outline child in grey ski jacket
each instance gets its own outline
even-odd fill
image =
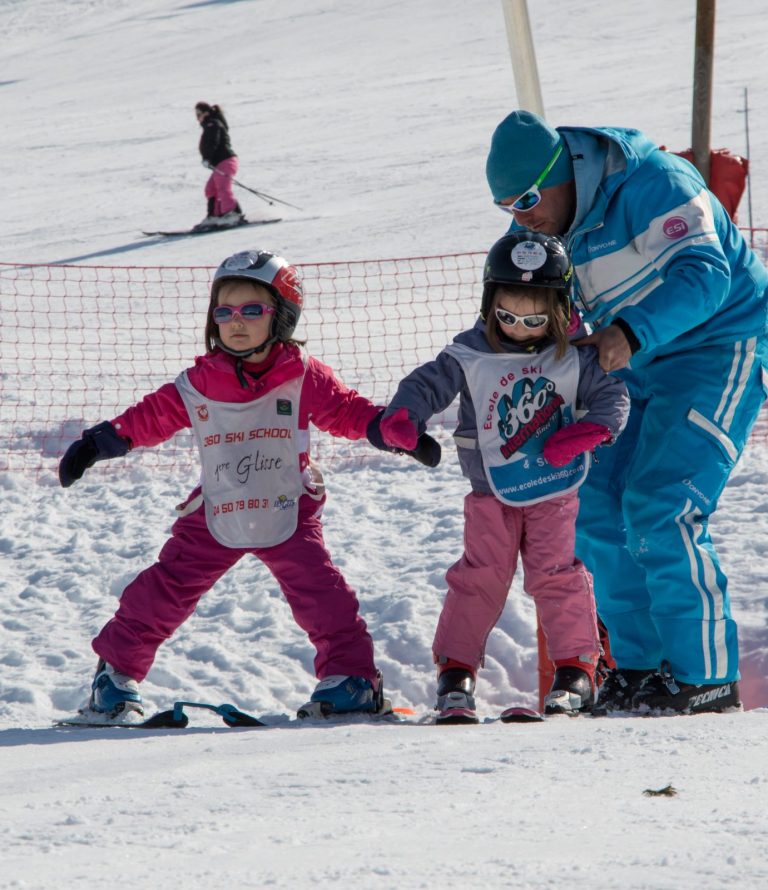
[[[526,592],[534,598],[556,676],[544,710],[553,713],[589,710],[593,701],[595,668],[600,652],[591,577],[573,552],[579,488],[589,470],[591,450],[614,440],[626,424],[629,402],[625,384],[601,371],[594,347],[577,348],[568,341],[585,332],[571,304],[572,265],[560,240],[527,230],[504,236],[490,251],[485,267],[481,316],[472,328],[461,333],[434,359],[403,378],[379,425],[384,442],[392,447],[411,448],[431,416],[443,411],[460,395],[458,424],[454,434],[461,466],[473,489],[465,500],[465,553],[447,572],[448,591],[432,647],[438,669],[438,717],[450,722],[474,721],[474,677],[483,660],[487,637],[502,612],[520,554],[524,567]]]

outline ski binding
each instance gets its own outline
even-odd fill
[[[345,711],[341,712],[335,711],[330,703],[322,701],[310,701],[301,706],[296,713],[299,720],[312,719],[316,720],[333,718],[338,716],[344,718],[360,716],[374,718],[389,716],[398,713],[408,713],[410,709],[394,709],[389,699],[384,698],[375,710],[367,711]]]
[[[436,725],[473,725],[479,723],[479,719],[475,711],[469,708],[453,707],[441,709],[435,719]]]
[[[540,712],[524,707],[511,707],[502,712],[499,718],[502,723],[520,723],[543,722],[545,718]]]

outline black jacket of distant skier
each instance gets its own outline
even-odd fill
[[[228,128],[226,121],[209,113],[201,123],[203,130],[199,145],[199,149],[203,160],[213,167],[225,160],[235,156],[230,143]]]

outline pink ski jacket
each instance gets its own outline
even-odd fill
[[[189,380],[198,391],[212,400],[238,403],[256,400],[284,382],[304,375],[299,408],[299,430],[307,430],[310,422],[317,428],[334,436],[355,440],[365,438],[367,425],[381,409],[342,383],[330,368],[311,356],[306,356],[306,374],[300,349],[292,344],[276,343],[263,363],[243,362],[242,366],[248,385],[247,389],[240,384],[235,369],[236,359],[219,349],[195,359],[195,365],[188,370]],[[183,401],[174,383],[167,383],[110,421],[121,437],[130,441],[131,447],[151,447],[166,440],[183,428],[190,428],[192,424]],[[301,454],[301,470],[308,464],[308,455]]]

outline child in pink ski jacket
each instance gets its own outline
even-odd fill
[[[112,420],[88,430],[67,451],[58,469],[62,486],[69,487],[96,461],[122,455],[135,447],[156,445],[183,428],[194,428],[202,466],[201,484],[188,497],[157,562],[138,575],[124,590],[117,612],[91,643],[99,658],[88,709],[106,720],[134,722],[144,714],[138,684],[149,671],[159,646],[192,614],[201,596],[246,553],[257,556],[275,576],[298,624],[316,648],[315,669],[320,682],[311,698],[310,712],[372,711],[382,707],[382,684],[374,663],[372,640],[359,613],[359,602],[324,546],[320,516],[325,499],[322,479],[309,459],[309,422],[333,435],[356,440],[371,434],[377,446],[392,451],[376,439],[382,410],[340,382],[329,367],[304,354],[292,337],[303,303],[301,283],[295,268],[279,257],[264,251],[246,251],[225,259],[214,275],[206,326],[206,353],[176,379]],[[439,461],[439,445],[426,435],[410,454],[431,466]]]
[[[433,644],[433,656],[438,668],[438,722],[477,722],[474,699],[476,671],[483,661],[487,637],[501,614],[521,555],[527,593],[534,597],[549,656],[556,667],[553,685],[545,700],[545,714],[588,712],[594,700],[594,672],[600,651],[591,577],[574,553],[578,490],[588,471],[592,448],[612,441],[624,427],[629,409],[625,384],[601,371],[594,348],[575,348],[568,340],[584,330],[571,307],[572,265],[560,240],[526,230],[505,236],[493,246],[486,261],[480,318],[472,329],[459,334],[435,360],[416,369],[402,381],[379,426],[384,443],[402,448],[413,447],[430,416],[445,409],[460,393],[459,422],[454,435],[462,468],[473,489],[465,500],[465,555],[447,571],[448,590]]]

